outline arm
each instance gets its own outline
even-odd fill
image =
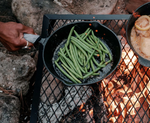
[[[23,38],[23,35],[24,33],[35,34],[35,33],[32,28],[26,26],[22,24],[14,22],[8,22],[6,23],[0,22],[0,42],[4,45],[6,49],[10,51],[14,51],[18,50],[23,47],[27,45],[27,41]],[[30,47],[34,45],[31,43],[28,44],[29,48]]]

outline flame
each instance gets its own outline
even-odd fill
[[[149,71],[146,73],[150,74],[150,69],[145,68],[145,70],[141,70],[140,65],[141,64],[137,63],[137,59],[132,50],[125,43],[124,48],[124,50],[122,54],[122,58],[124,62],[124,71],[129,71],[130,69],[130,72],[126,72],[127,75],[123,75],[125,76],[130,76],[132,73],[131,77],[133,78],[129,79],[126,79],[126,81],[122,80],[118,80],[118,76],[122,76],[122,73],[120,69],[117,70],[116,75],[112,75],[112,77],[105,79],[101,82],[101,90],[99,90],[104,92],[103,96],[104,100],[104,103],[107,109],[109,121],[113,123],[118,122],[120,123],[127,122],[127,118],[129,123],[131,119],[133,121],[141,122],[140,119],[143,118],[142,121],[144,122],[148,122],[150,115],[150,111],[148,110],[150,103],[150,82],[149,77],[150,75],[145,75],[145,71]],[[138,116],[137,114],[138,111]]]
[[[89,112],[90,117],[93,118],[93,110],[92,108]]]
[[[83,102],[79,108],[79,111],[84,112],[85,112],[85,109],[83,109],[84,105],[84,104]]]
[[[134,68],[134,64],[132,63],[136,63],[137,59],[135,55],[134,57],[134,53],[131,49],[128,53],[128,54],[125,52],[122,53],[122,58],[123,58],[126,65],[127,65],[129,70],[132,70]]]

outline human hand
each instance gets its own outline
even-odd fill
[[[29,42],[30,43],[26,43],[28,42],[23,38],[23,34],[26,33],[31,34],[35,34],[34,30],[31,28],[24,25],[20,23],[12,22],[8,22],[6,23],[0,22],[0,42],[4,45],[7,50],[12,51],[16,51],[20,49],[28,44],[28,46],[28,47],[32,47],[33,45],[33,44]]]

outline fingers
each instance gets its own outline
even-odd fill
[[[20,46],[24,47],[25,46],[30,47],[34,46],[33,43],[27,41],[23,38],[21,38],[20,41],[21,42]]]
[[[21,49],[21,48],[27,46],[27,47],[31,47],[34,45],[31,43],[26,41],[23,37],[24,33],[32,34],[36,34],[32,28],[25,26],[22,24],[21,23],[7,22],[8,23],[4,23],[2,27],[3,29],[2,33],[0,39],[1,37],[1,43],[10,51],[15,51]]]
[[[32,34],[36,34],[32,28],[25,26],[23,26],[22,32],[25,33]]]
[[[20,46],[25,47],[23,46],[31,47],[34,45],[30,42],[29,42],[22,37],[24,37],[24,33],[33,34],[35,34],[34,30],[32,28],[22,25],[23,26],[21,30],[20,31],[19,35],[20,41]]]

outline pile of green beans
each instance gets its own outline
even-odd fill
[[[82,79],[86,79],[92,76],[100,75],[100,73],[98,71],[112,61],[112,56],[108,49],[105,45],[100,39],[95,36],[93,30],[89,28],[86,29],[84,33],[80,34],[79,34],[75,31],[75,27],[74,25],[71,29],[66,42],[63,48],[60,48],[59,52],[58,53],[58,58],[59,59],[55,60],[55,64],[62,73],[72,81],[75,83],[82,83]],[[72,36],[74,32],[75,36]],[[107,61],[106,59],[107,56]]]

